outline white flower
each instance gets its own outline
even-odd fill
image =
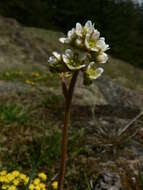
[[[99,67],[100,68],[95,68],[95,64],[96,63],[92,62],[88,65],[86,72],[88,75],[89,79],[94,80],[101,76],[102,72],[103,74],[104,69]]]
[[[58,52],[53,52],[53,56],[50,56],[48,62],[51,64],[55,64],[59,62],[60,60],[61,62],[61,57],[62,59],[61,54],[57,53]]]
[[[109,45],[105,43],[105,37],[104,39],[103,37],[99,39],[96,44],[97,49],[103,52],[109,49]]]
[[[109,45],[105,43],[105,38],[101,37],[100,36],[100,32],[96,29],[95,28],[93,23],[89,20],[84,24],[86,25],[82,25],[78,22],[75,27],[68,31],[67,36],[58,40],[62,43],[64,43],[69,44],[73,49],[74,50],[68,49],[64,51],[66,52],[62,54],[56,53],[58,52],[53,52],[53,57],[52,55],[49,59],[49,63],[50,69],[51,71],[60,73],[62,72],[67,73],[71,75],[77,70],[81,70],[83,72],[84,80],[84,84],[88,85],[91,84],[93,79],[98,79],[96,78],[100,77],[104,70],[100,67],[97,67],[98,63],[106,63],[108,60],[108,55],[104,52],[109,49]]]
[[[50,69],[52,72],[61,72],[65,70],[65,67],[62,63],[62,58],[61,54],[60,54],[56,52],[51,53],[54,55],[52,56],[50,56],[48,61]]]
[[[96,44],[99,39],[100,33],[98,30],[94,30],[93,33],[89,34],[86,35],[85,42],[85,47],[89,50],[97,52],[98,50],[97,46],[96,45]]]
[[[54,51],[53,54],[55,58],[59,61],[63,60],[62,59],[61,53],[60,55],[59,53]]]
[[[106,53],[102,53],[97,56],[97,61],[100,63],[106,63],[108,60],[108,55]]]
[[[75,33],[78,35],[76,36],[82,37],[86,35],[87,34],[91,34],[93,32],[94,28],[94,24],[92,24],[92,23],[90,20],[86,22],[85,25],[86,26],[83,26],[79,23],[76,24]]]
[[[55,58],[57,57],[51,56],[50,56],[48,61],[51,65],[58,62],[59,61]]]
[[[72,30],[68,31],[67,38],[61,38],[58,40],[62,43],[67,43],[67,44],[72,42],[76,37],[75,29],[73,27]]]
[[[66,53],[62,55],[63,61],[70,70],[78,70],[85,67],[86,66],[85,62],[84,62],[86,58],[86,54],[83,54],[79,55],[78,53],[74,53],[71,49],[68,49],[64,52]]]

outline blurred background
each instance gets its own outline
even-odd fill
[[[96,27],[100,30],[102,35],[106,37],[108,43],[109,42],[112,49],[111,54],[116,57],[126,61],[136,66],[143,68],[143,0],[89,0],[91,1],[83,0],[73,0],[69,1],[65,0],[25,0],[21,1],[17,0],[6,0],[0,2],[0,14],[4,16],[14,18],[24,25],[48,29],[56,30],[65,32],[75,25],[76,21],[83,23],[87,20],[90,19],[94,22]]]

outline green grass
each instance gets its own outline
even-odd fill
[[[30,71],[30,72],[22,70],[5,70],[4,72],[0,73],[0,80],[10,81],[15,82],[22,82],[28,85],[32,85],[34,86],[39,84],[41,85],[50,86],[55,87],[53,86],[58,86],[59,84],[58,76],[52,74],[47,71],[48,72],[43,72],[37,69],[36,70]]]
[[[52,94],[50,95],[49,93],[49,95],[43,98],[41,103],[43,107],[46,107],[44,108],[51,106],[57,106],[63,104],[64,100],[64,99],[63,95],[56,95]]]
[[[5,105],[5,103],[1,103],[0,106],[0,121],[6,124],[17,123],[23,124],[28,122],[30,119],[29,117],[27,107],[26,109],[23,105],[19,104],[6,103]]]

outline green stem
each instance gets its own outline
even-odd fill
[[[63,130],[62,147],[61,146],[62,150],[61,159],[60,170],[59,183],[58,190],[63,190],[63,184],[65,172],[67,156],[67,145],[68,135],[68,131],[70,119],[70,112],[72,101],[72,100],[74,89],[76,82],[79,71],[75,71],[72,77],[69,87],[67,96],[64,98],[66,99],[65,104],[66,102],[65,111],[64,126]],[[65,94],[64,91],[63,93]]]

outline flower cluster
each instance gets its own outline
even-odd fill
[[[71,47],[71,49],[66,49],[64,53],[53,52],[53,54],[49,59],[49,65],[50,69],[52,72],[63,73],[68,73],[72,74],[74,71],[79,70],[83,72],[84,80],[84,84],[89,84],[93,81],[91,80],[98,78],[103,72],[103,68],[99,66],[99,65],[107,62],[108,58],[107,54],[104,52],[109,49],[109,45],[105,43],[105,38],[101,37],[100,36],[100,32],[97,30],[95,28],[91,21],[87,21],[83,27],[80,23],[76,23],[76,27],[71,30],[67,33],[67,37],[61,38],[58,40],[62,43],[69,44]]]
[[[0,179],[1,189],[8,190],[16,190],[18,186],[25,185],[27,185],[29,180],[29,177],[24,174],[19,172],[19,171],[16,170],[8,173],[7,172],[6,170],[2,170],[0,173]]]
[[[37,175],[39,176],[34,179],[33,180],[29,186],[29,190],[46,190],[46,184],[42,182],[45,182],[47,178],[47,177],[45,173],[40,173]]]
[[[6,170],[2,170],[0,173],[0,189],[5,190],[11,190],[26,189],[27,184],[28,186],[29,181],[29,177],[26,175],[16,170],[8,173]],[[46,184],[44,183],[47,179],[47,177],[45,173],[39,173],[37,177],[31,181],[30,182],[29,186],[29,190],[46,190]]]

